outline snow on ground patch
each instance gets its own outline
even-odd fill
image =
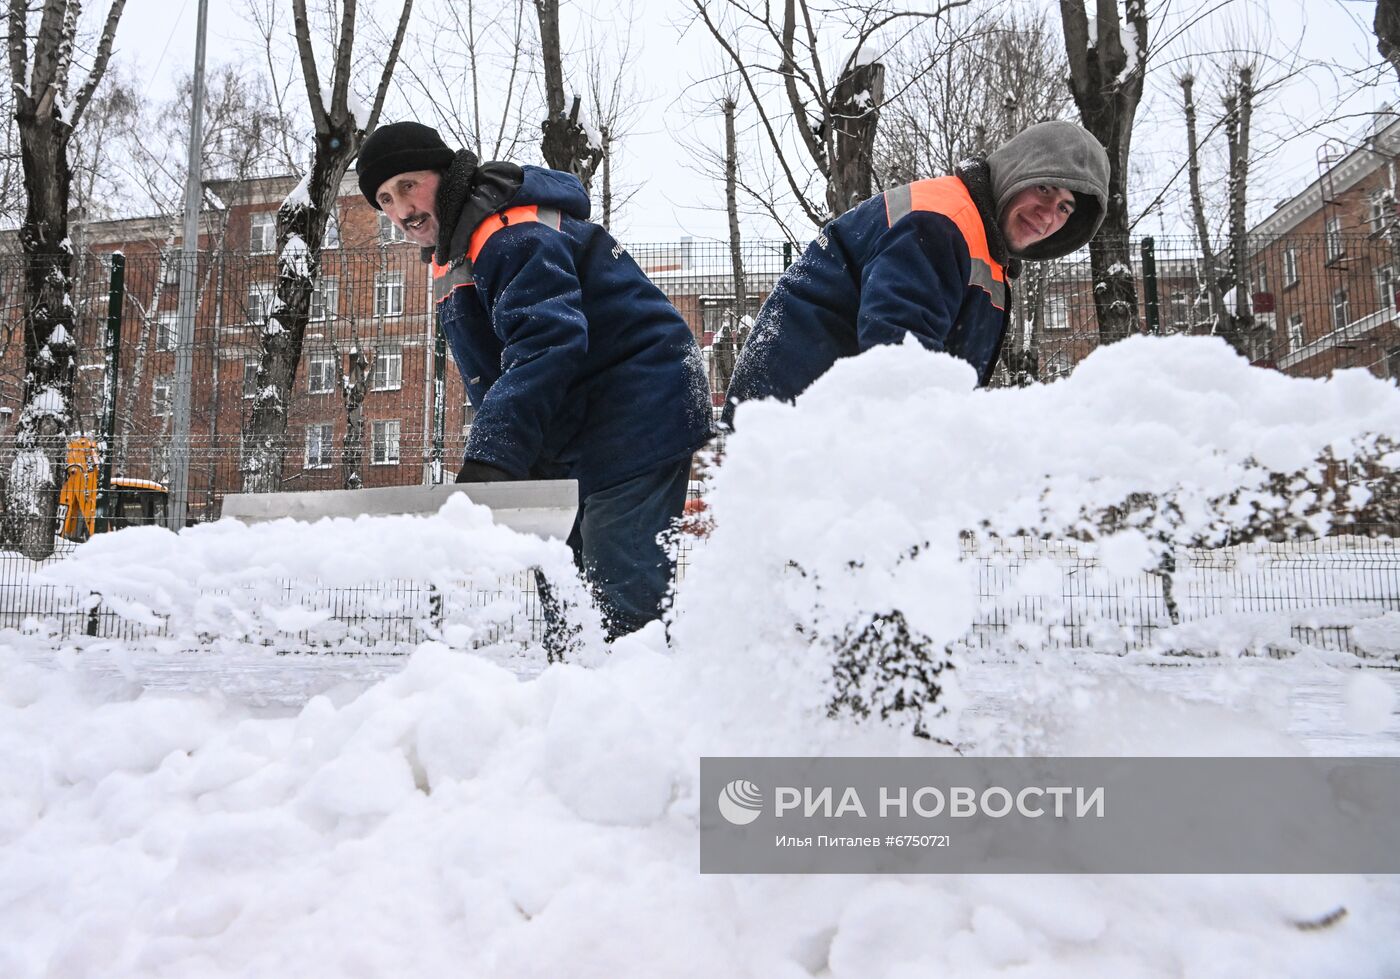
[[[939,755],[951,749],[910,735],[914,717],[833,706],[833,661],[847,655],[846,695],[882,693],[881,656],[921,651],[941,694],[920,713],[972,752],[1068,754],[1302,754],[1277,713],[1299,664],[1191,671],[1193,697],[1159,689],[1128,668],[1087,679],[1033,646],[1020,663],[945,662],[944,646],[966,633],[978,599],[959,545],[965,530],[1035,526],[1064,529],[1130,493],[1170,493],[1201,508],[1174,527],[1194,534],[1220,517],[1206,506],[1220,490],[1243,484],[1265,497],[1257,467],[1308,465],[1322,446],[1365,446],[1368,435],[1400,432],[1400,391],[1356,374],[1330,382],[1295,381],[1248,368],[1219,344],[1128,342],[1095,354],[1069,381],[1027,391],[975,391],[966,365],[908,348],[884,350],[839,365],[795,406],[746,405],[711,497],[716,531],[694,557],[668,641],[658,626],[603,651],[591,633],[584,658],[525,679],[478,656],[425,642],[397,673],[360,691],[314,697],[290,717],[261,714],[215,692],[175,695],[82,684],[80,650],[62,657],[71,670],[35,667],[11,648],[0,656],[0,800],[0,976],[126,977],[291,975],[659,977],[1144,976],[1382,976],[1400,973],[1400,882],[1352,877],[700,876],[697,862],[698,760],[703,755]],[[431,519],[203,527],[181,535],[120,533],[88,542],[55,581],[121,586],[131,606],[202,628],[217,614],[195,611],[207,589],[245,590],[277,608],[259,582],[287,576],[360,583],[406,573],[447,583],[462,573],[568,560],[560,547],[518,538],[464,503]],[[1099,542],[1105,561],[1128,568],[1154,557],[1130,529]],[[1372,725],[1394,706],[1364,681],[1347,698],[1352,721]],[[285,628],[307,624],[292,613],[264,613]]]

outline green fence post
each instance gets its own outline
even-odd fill
[[[99,481],[94,528],[97,533],[105,532],[110,528],[111,506],[110,501],[121,342],[121,331],[124,296],[124,254],[117,252],[111,255],[111,264],[105,360],[105,379],[102,415],[102,436],[99,451]]]
[[[793,262],[793,246],[791,241],[783,241],[783,264],[785,269],[791,266]]]
[[[431,456],[431,481],[435,486],[446,481],[443,467],[445,447],[445,382],[446,336],[439,322],[435,331],[434,360],[434,385],[433,430]]]
[[[1144,238],[1141,244],[1144,284],[1144,294],[1148,332],[1155,335],[1160,333],[1160,315],[1157,276],[1155,262],[1155,242],[1151,236]]]

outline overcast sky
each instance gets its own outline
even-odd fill
[[[1265,94],[1255,113],[1254,148],[1263,154],[1252,175],[1256,218],[1316,178],[1318,148],[1325,138],[1345,139],[1361,126],[1363,117],[1396,97],[1395,74],[1370,68],[1378,63],[1371,34],[1372,0],[1201,0],[1190,2],[1150,2],[1154,54],[1149,64],[1149,91],[1134,126],[1134,212],[1145,209],[1182,166],[1184,139],[1174,75],[1194,53],[1204,113],[1212,64],[1211,56],[1236,38],[1248,39],[1266,52],[1265,78],[1283,76],[1286,66],[1299,61],[1308,66],[1296,79]],[[684,30],[691,10],[686,0],[640,0],[635,7],[640,50],[634,69],[641,94],[638,120],[623,149],[618,180],[640,188],[619,220],[619,236],[635,242],[724,236],[722,187],[689,169],[685,140],[719,142],[719,119],[697,120],[693,115],[702,80],[720,63],[711,39],[699,29]],[[156,96],[168,95],[174,78],[192,68],[197,0],[128,0],[114,55]],[[253,52],[245,0],[210,0],[210,63],[250,57]],[[579,48],[590,31],[607,33],[617,16],[611,4],[567,3],[563,12],[565,47]],[[1173,188],[1136,229],[1150,234],[1181,231],[1182,203]],[[1336,116],[1350,117],[1318,131],[1318,121]],[[754,219],[747,233],[760,235],[769,229]],[[417,0],[416,19],[434,1]],[[381,0],[380,7],[397,11],[397,2]]]

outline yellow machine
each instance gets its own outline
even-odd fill
[[[66,462],[66,476],[60,491],[58,514],[61,536],[69,540],[84,541],[96,531],[99,461],[96,442],[92,438],[78,437],[69,441]],[[165,523],[168,491],[166,487],[155,481],[114,476],[111,481],[111,498],[108,509],[109,529],[117,529],[128,526]]]

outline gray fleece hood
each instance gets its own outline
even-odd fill
[[[1014,195],[1025,188],[1045,184],[1066,189],[1074,193],[1076,199],[1075,212],[1058,232],[1014,255],[1021,259],[1040,260],[1056,258],[1069,254],[1086,244],[1098,230],[1105,216],[1108,196],[1109,160],[1103,146],[1084,128],[1069,121],[1048,121],[1029,127],[994,150],[987,159],[990,170],[998,221]]]

